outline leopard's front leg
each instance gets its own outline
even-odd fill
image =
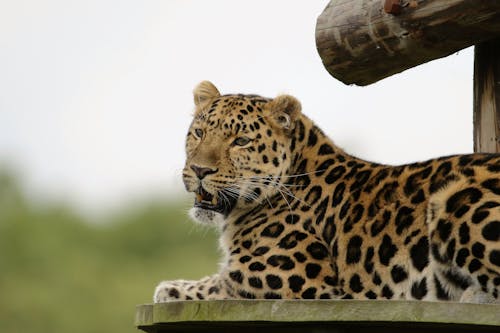
[[[224,299],[228,297],[226,292],[221,286],[221,285],[218,273],[213,275],[205,277],[199,280],[181,280],[163,281],[156,287],[153,299],[155,303],[167,302],[177,300],[192,300],[215,299]]]

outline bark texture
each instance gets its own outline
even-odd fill
[[[500,0],[401,0],[401,7],[392,14],[385,11],[386,0],[331,0],[317,20],[316,31],[316,43],[319,54],[326,68],[331,75],[346,84],[367,85],[420,64],[449,55],[469,46],[500,36]]]

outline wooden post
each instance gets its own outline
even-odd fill
[[[500,38],[478,44],[475,47],[474,72],[474,148],[475,152],[479,152],[496,153],[500,152]]]

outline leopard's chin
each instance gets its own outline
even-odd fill
[[[189,216],[196,222],[205,225],[213,225],[218,227],[222,227],[225,219],[224,215],[213,210],[206,209],[198,207],[194,207],[189,210]]]

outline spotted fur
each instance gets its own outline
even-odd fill
[[[337,146],[301,112],[300,103],[293,97],[284,95],[269,99],[253,95],[221,95],[211,83],[204,81],[196,88],[194,94],[196,109],[186,142],[187,159],[183,174],[186,189],[197,197],[191,215],[201,223],[217,225],[220,229],[220,245],[223,255],[219,273],[197,281],[166,281],[159,284],[154,294],[154,302],[164,302],[169,300],[242,298],[253,299],[330,299],[406,299],[498,303],[500,278],[500,156],[481,154],[450,156],[402,166],[389,166],[368,162],[348,155]]]

